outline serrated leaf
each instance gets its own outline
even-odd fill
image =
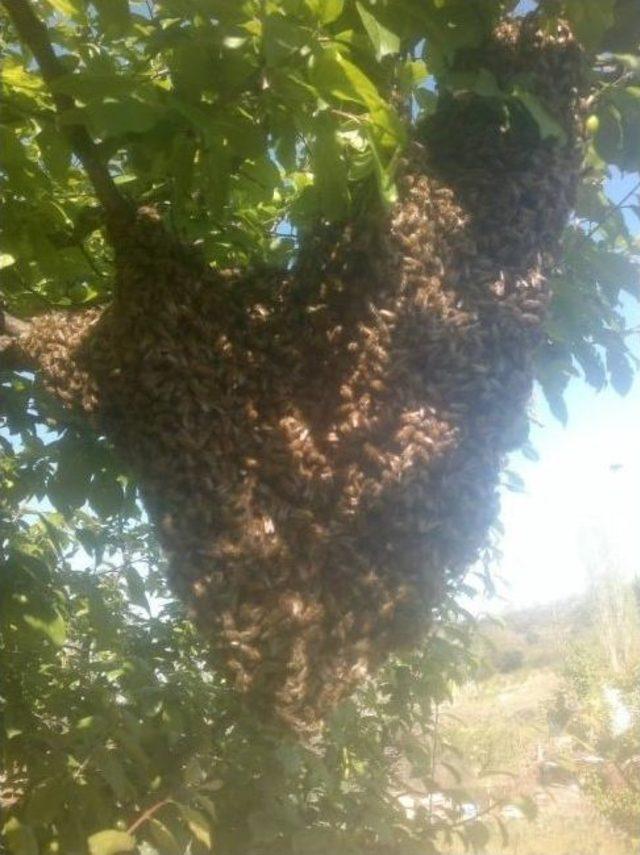
[[[629,392],[632,386],[634,378],[634,371],[627,356],[622,348],[607,348],[606,355],[607,370],[609,372],[611,384],[617,393],[624,396]]]
[[[606,383],[606,374],[605,367],[601,358],[595,347],[587,342],[580,342],[574,346],[574,354],[583,371],[586,382],[596,390],[602,389]]]
[[[568,410],[565,402],[563,396],[557,393],[548,393],[546,396],[550,410],[554,416],[565,428],[568,423]]]
[[[209,824],[205,816],[199,811],[189,806],[182,804],[177,805],[184,820],[195,839],[207,847],[211,849],[211,834]]]
[[[616,297],[619,290],[625,290],[636,298],[640,297],[640,265],[627,256],[620,253],[607,251],[597,247],[585,257],[585,261],[589,266],[590,271],[601,285],[611,289]]]
[[[521,446],[520,450],[523,455],[529,460],[533,462],[537,462],[541,459],[538,453],[531,443],[528,441]]]
[[[200,792],[194,793],[194,799],[198,805],[204,809],[207,813],[214,822],[217,818],[216,810],[214,802],[207,796]]]
[[[400,38],[380,23],[374,15],[360,2],[356,2],[357,10],[367,33],[374,47],[376,56],[378,60],[398,52],[400,47]]]
[[[150,611],[144,581],[134,566],[128,565],[124,571],[129,597],[132,603],[143,608],[148,612]]]
[[[97,753],[96,758],[96,765],[100,772],[111,788],[117,798],[124,801],[133,797],[135,792],[131,784],[128,779],[123,766],[116,751],[104,749]]]
[[[87,838],[87,842],[90,855],[119,855],[119,853],[131,852],[135,850],[136,842],[134,838],[126,832],[114,829],[99,831]]]
[[[47,636],[55,645],[59,647],[63,645],[66,639],[66,623],[63,617],[57,613],[52,617],[47,617],[35,614],[23,613],[23,620],[33,629]]]
[[[622,118],[618,109],[613,104],[607,104],[597,111],[599,126],[594,138],[594,145],[597,152],[606,162],[617,163],[622,153],[622,143],[623,137]]]
[[[167,826],[154,817],[149,820],[149,831],[160,852],[164,855],[183,855],[183,847],[181,847],[173,834]]]

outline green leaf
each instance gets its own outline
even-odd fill
[[[133,87],[138,88],[139,81],[111,70],[103,70],[91,71],[85,69],[81,71],[63,75],[52,82],[51,86],[54,91],[70,95],[83,101],[96,101],[100,99],[115,99],[126,97],[131,91]]]
[[[311,69],[311,79],[321,93],[325,93],[326,97],[355,102],[373,109],[380,107],[384,103],[375,86],[367,76],[356,66],[344,58],[336,48],[327,48],[317,55]]]
[[[584,374],[586,382],[596,390],[602,389],[606,383],[606,373],[604,364],[600,355],[594,346],[587,342],[579,342],[573,347],[574,355],[580,366]]]
[[[394,54],[398,52],[400,47],[400,41],[399,37],[382,25],[361,2],[356,2],[356,6],[361,19],[369,37],[375,49],[376,57],[379,60],[388,55]]]
[[[344,6],[344,0],[306,0],[306,4],[322,24],[327,24],[337,19],[342,13]]]
[[[632,386],[634,378],[634,371],[626,354],[622,346],[608,348],[606,352],[606,361],[612,386],[617,393],[624,396],[629,392]]]
[[[33,629],[45,635],[58,647],[63,645],[66,639],[66,623],[64,619],[60,614],[56,612],[53,617],[47,617],[40,615],[27,613],[23,614],[23,620]]]
[[[567,141],[566,133],[559,123],[546,109],[538,98],[530,92],[516,85],[512,91],[512,95],[522,103],[536,123],[538,127],[540,135],[543,139],[550,137],[556,137],[563,146]]]
[[[199,811],[193,808],[183,804],[178,804],[178,807],[185,822],[189,828],[195,839],[207,847],[211,848],[212,843],[209,823],[204,815]]]
[[[65,787],[59,778],[44,781],[33,788],[28,798],[25,810],[25,818],[34,825],[45,825],[55,820],[56,816],[64,804],[65,796]]]
[[[337,141],[335,125],[327,114],[323,113],[318,120],[315,145],[313,147],[313,163],[315,179],[315,185],[318,191],[321,209],[324,216],[331,220],[336,220],[347,215],[349,203],[349,195],[346,166],[343,159],[341,148]]]
[[[410,92],[423,83],[428,76],[429,72],[427,65],[423,60],[408,60],[399,68],[399,82],[401,87],[404,92]]]
[[[130,12],[128,0],[92,0],[98,13],[100,26],[108,33],[115,35],[121,35],[126,31],[130,23]]]
[[[620,62],[624,67],[626,69],[632,72],[636,73],[640,72],[640,55],[625,53],[615,53],[611,55],[615,61]]]
[[[83,108],[70,109],[61,115],[61,120],[65,125],[83,123],[88,125],[94,134],[101,137],[115,137],[132,133],[139,134],[151,130],[158,121],[162,113],[157,107],[136,98],[132,97],[93,103]]]
[[[95,475],[91,482],[88,493],[88,500],[95,511],[102,517],[108,517],[116,514],[121,511],[124,497],[124,492],[120,483],[112,473],[106,472],[102,472]]]
[[[208,814],[214,822],[217,818],[217,814],[214,802],[207,796],[203,793],[199,792],[194,794],[194,799]]]
[[[482,97],[497,98],[501,99],[505,97],[505,93],[501,90],[495,77],[492,73],[485,69],[479,69],[478,71],[468,72],[454,72],[446,76],[447,87],[456,92],[472,92]]]
[[[393,171],[393,163],[385,166],[381,157],[375,138],[373,134],[369,134],[375,172],[380,194],[385,204],[390,206],[396,202],[398,197],[397,188],[394,180]]]
[[[74,17],[83,11],[81,0],[47,0],[47,3],[58,13],[65,16]]]
[[[600,283],[611,288],[616,292],[621,289],[625,290],[636,298],[640,298],[640,265],[621,253],[608,252],[600,249],[589,257],[590,265],[596,277]]]
[[[119,799],[124,801],[134,797],[135,791],[128,779],[123,766],[119,758],[119,753],[114,750],[103,749],[96,754],[96,765],[104,778],[112,789],[115,796]]]
[[[504,476],[505,480],[504,485],[512,492],[521,493],[525,493],[525,483],[523,479],[519,474],[512,470],[504,470]]]
[[[598,48],[606,31],[613,25],[616,0],[565,0],[565,14],[577,38],[587,49],[594,50]]]
[[[619,110],[613,104],[607,104],[597,111],[599,126],[594,139],[594,144],[597,152],[607,163],[618,163],[622,153],[622,143],[623,137],[622,118]]]
[[[146,594],[144,581],[134,566],[127,565],[124,572],[129,596],[132,603],[141,607],[148,611],[150,610]]]
[[[134,838],[126,832],[113,829],[99,831],[87,838],[90,855],[119,855],[119,853],[135,851],[136,843]]]
[[[53,178],[61,180],[65,179],[71,162],[71,151],[65,139],[54,126],[46,126],[38,135],[36,139],[41,151],[44,163],[46,168]]]
[[[6,840],[10,852],[14,855],[39,855],[39,851],[36,838],[32,829],[28,826],[21,823],[16,817],[11,817],[4,826],[2,833]]]
[[[15,257],[7,253],[0,253],[0,270],[13,265],[16,261]]]
[[[87,498],[93,468],[93,464],[82,448],[77,448],[72,442],[64,445],[61,452],[56,473],[50,480],[48,486],[48,493],[52,502],[58,510],[64,513],[82,506]]]
[[[26,93],[32,94],[42,90],[43,86],[41,78],[25,69],[22,63],[9,56],[4,59],[2,68],[0,70],[0,81],[9,89],[14,89],[21,90]]]
[[[149,831],[159,851],[163,855],[183,855],[183,847],[180,846],[176,838],[166,825],[155,818],[151,818],[148,824]]]

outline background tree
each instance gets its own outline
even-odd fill
[[[224,678],[168,596],[157,573],[158,553],[131,480],[103,440],[67,418],[30,373],[12,370],[8,361],[2,375],[4,413],[3,450],[2,701],[4,800],[9,812],[3,835],[11,852],[117,852],[154,844],[159,852],[212,849],[231,852],[420,851],[446,826],[481,845],[482,825],[464,820],[462,793],[447,820],[422,811],[409,823],[393,795],[392,749],[409,754],[415,770],[431,788],[429,751],[412,740],[464,663],[464,635],[448,598],[440,614],[451,619],[417,657],[396,663],[339,712],[325,740],[313,752],[258,726],[240,710]],[[30,51],[36,47],[3,11],[2,125],[3,293],[10,313],[25,319],[44,310],[98,307],[112,298],[112,257],[105,223],[125,195],[154,207],[173,234],[196,245],[214,268],[286,269],[297,262],[298,243],[318,222],[337,223],[395,202],[397,166],[416,127],[428,128],[437,94],[467,92],[514,113],[525,109],[543,138],[561,133],[524,80],[509,93],[498,92],[487,68],[451,74],[457,55],[478,45],[514,4],[491,2],[378,3],[324,2],[93,2],[54,0],[33,5],[66,75],[37,70]],[[633,364],[620,294],[638,294],[637,246],[628,225],[638,187],[616,204],[604,192],[611,166],[633,173],[640,168],[640,91],[635,4],[608,2],[549,4],[548,18],[564,13],[587,52],[590,65],[589,144],[574,217],[563,236],[563,256],[553,273],[554,298],[537,375],[557,416],[566,418],[561,392],[578,369],[596,389],[609,381],[623,394],[630,386]],[[24,3],[4,2],[13,15]]]

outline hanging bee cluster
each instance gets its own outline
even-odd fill
[[[526,117],[506,128],[503,115],[467,93],[445,100],[431,119],[423,142],[415,141],[401,170],[400,199],[388,216],[305,239],[296,270],[289,274],[257,275],[216,272],[168,234],[152,211],[142,210],[116,234],[117,287],[114,302],[105,310],[46,316],[36,321],[21,346],[38,359],[49,387],[69,405],[82,408],[105,431],[135,473],[169,558],[171,583],[222,655],[236,686],[251,697],[253,706],[301,731],[312,726],[393,650],[415,643],[449,584],[476,559],[498,510],[497,485],[503,455],[526,437],[526,407],[532,385],[532,359],[550,296],[545,276],[571,205],[580,162],[579,51],[565,26],[545,35],[528,21],[501,25],[488,45],[462,60],[489,69],[506,92],[522,72],[561,132],[544,138]]]

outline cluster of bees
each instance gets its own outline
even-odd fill
[[[304,240],[297,268],[283,275],[212,271],[196,253],[169,235],[152,211],[139,210],[136,222],[115,233],[116,295],[109,308],[73,315],[56,313],[36,320],[20,345],[40,362],[46,384],[68,404],[84,410],[137,474],[145,502],[168,556],[171,584],[221,654],[230,677],[256,708],[300,731],[310,728],[391,652],[416,643],[449,585],[477,558],[498,511],[497,490],[503,455],[526,437],[526,409],[532,385],[532,361],[550,297],[545,274],[556,253],[559,234],[570,211],[580,162],[579,52],[565,27],[546,35],[530,23],[501,25],[481,56],[469,55],[468,62],[490,69],[503,87],[522,73],[563,133],[543,138],[526,123],[506,127],[502,113],[485,112],[473,94],[450,98],[433,116],[425,140],[413,142],[402,169],[400,200],[388,215]]]

